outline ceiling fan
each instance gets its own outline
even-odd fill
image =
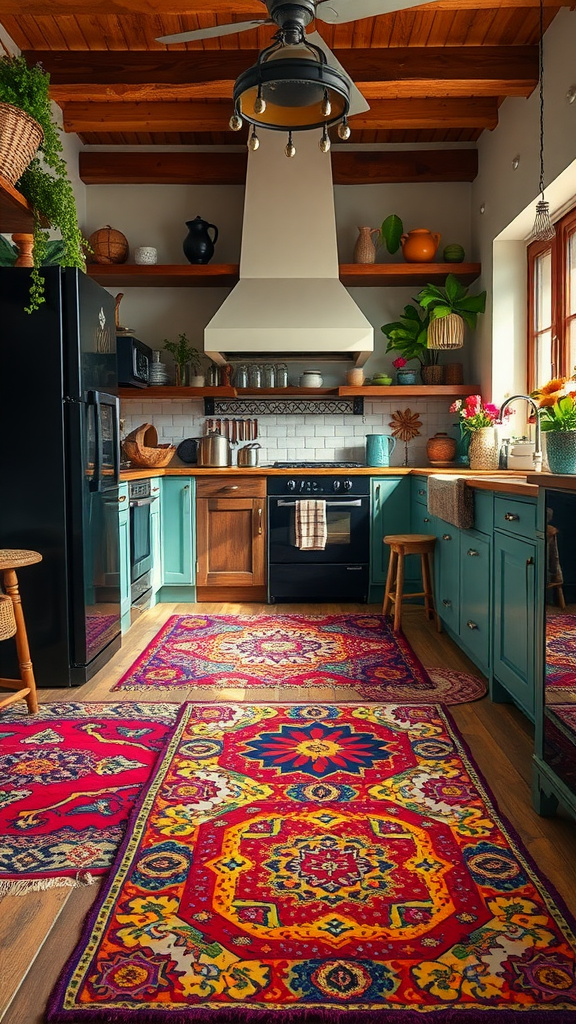
[[[255,66],[239,76],[234,88],[235,113],[230,120],[230,128],[238,131],[244,118],[253,126],[248,145],[255,150],[259,144],[255,129],[261,127],[289,131],[286,155],[294,155],[291,132],[320,126],[324,130],[320,147],[326,152],[330,147],[326,128],[337,123],[339,137],[345,139],[351,134],[346,117],[370,109],[366,100],[317,31],[306,33],[306,29],[313,20],[335,25],[384,14],[430,2],[430,0],[263,0],[269,17],[243,22],[226,24],[160,37],[156,41],[167,44],[202,40],[251,30],[266,25],[277,25],[273,45],[262,51]],[[306,112],[295,116],[295,110],[303,111],[306,106]]]

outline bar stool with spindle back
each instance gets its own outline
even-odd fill
[[[387,615],[394,605],[394,632],[399,631],[401,627],[402,600],[424,597],[425,612],[428,619],[435,619],[438,631],[441,631],[441,624],[435,610],[430,556],[432,555],[436,542],[436,536],[415,534],[406,534],[402,535],[387,535],[382,542],[390,546],[390,555],[383,606],[383,615]],[[421,558],[422,576],[424,588],[422,592],[404,594],[404,585],[405,555],[419,554]]]
[[[20,673],[20,680],[0,678],[0,688],[17,691],[8,697],[0,699],[0,709],[21,699],[25,699],[30,715],[38,711],[38,705],[35,680],[30,653],[16,570],[22,567],[42,561],[42,557],[38,552],[22,549],[0,549],[0,572],[5,593],[1,595],[0,606],[0,641],[14,636],[17,650]]]

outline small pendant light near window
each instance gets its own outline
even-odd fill
[[[547,241],[555,237],[555,230],[550,218],[549,205],[544,196],[544,95],[543,68],[543,53],[544,37],[543,0],[540,0],[539,7],[539,107],[540,114],[539,123],[540,127],[539,142],[540,175],[539,184],[539,189],[541,197],[536,206],[536,214],[531,239],[535,241]]]

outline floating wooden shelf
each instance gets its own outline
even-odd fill
[[[237,264],[221,264],[199,265],[184,264],[166,265],[151,265],[119,264],[111,265],[89,264],[87,268],[88,275],[103,286],[140,287],[231,287],[238,281],[239,269]]]
[[[90,264],[87,269],[89,276],[105,286],[124,287],[233,287],[239,279],[239,268],[237,264],[218,264],[196,265],[186,264],[164,265],[152,265],[118,264],[112,265]],[[383,264],[340,264],[340,280],[346,287],[395,287],[421,285],[428,283],[443,284],[447,274],[452,273],[466,284],[471,284],[480,274],[482,265],[475,263],[420,263]]]
[[[481,265],[477,263],[386,263],[384,264],[350,264],[340,265],[339,274],[341,282],[347,287],[397,287],[418,285],[422,286],[427,283],[443,285],[447,274],[454,274],[465,284],[471,284],[481,273]]]
[[[180,387],[169,385],[141,388],[119,387],[119,397],[143,401],[151,399],[188,399],[209,397],[220,398],[245,398],[252,397],[263,398],[294,397],[309,398],[330,396],[348,398],[354,397],[379,398],[386,400],[391,397],[423,397],[446,396],[456,397],[479,393],[480,388],[478,384],[461,385],[367,386],[358,387],[342,386],[331,388],[305,388],[291,387],[276,389],[236,389],[232,387]]]

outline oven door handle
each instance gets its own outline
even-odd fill
[[[148,497],[131,499],[129,504],[131,508],[136,507],[141,507],[149,505],[158,500],[157,496],[152,496]]]
[[[360,507],[362,503],[362,499],[351,500],[335,501],[326,500],[326,507],[339,507],[343,506],[348,507]],[[277,507],[293,507],[300,503],[297,501],[285,501],[280,498],[277,502]],[[302,500],[324,500],[322,499],[299,499]]]

